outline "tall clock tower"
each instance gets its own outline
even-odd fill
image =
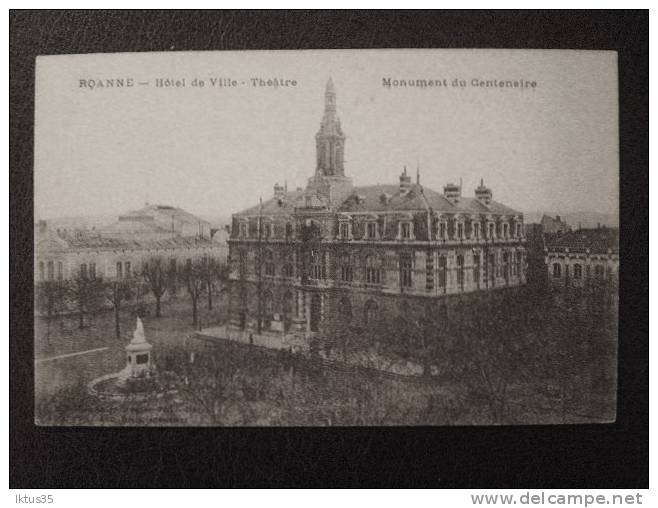
[[[332,209],[340,205],[343,201],[352,191],[352,179],[344,175],[344,158],[345,136],[341,128],[340,121],[336,112],[336,93],[332,79],[330,77],[325,89],[324,112],[321,123],[320,129],[316,135],[316,150],[317,158],[315,174],[309,179],[304,198],[311,202],[318,203],[320,207]]]

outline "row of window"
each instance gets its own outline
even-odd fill
[[[55,280],[55,261],[49,261],[45,264],[42,260],[39,264],[39,280],[43,281],[46,280]],[[63,262],[59,261],[57,264],[57,280],[63,280]]]
[[[267,329],[275,317],[275,302],[273,293],[268,290],[263,293],[262,300],[262,314],[263,324]],[[320,295],[312,295],[310,303],[310,308],[309,323],[311,331],[317,332],[322,318],[322,301]],[[282,319],[285,331],[289,330],[293,314],[296,307],[292,292],[286,292],[282,300]],[[377,321],[378,315],[378,304],[372,300],[368,300],[364,306],[364,320],[365,324],[371,324]],[[344,318],[346,322],[350,322],[353,317],[352,306],[349,298],[343,297],[338,301],[338,312]],[[243,309],[239,316],[241,329],[246,327],[246,313]]]
[[[56,266],[54,261],[49,261],[45,263],[41,260],[39,263],[39,280],[63,280],[63,261],[58,261]],[[130,261],[116,262],[116,278],[121,279],[129,279],[135,275]],[[83,279],[97,279],[97,268],[96,263],[81,263],[77,272]],[[177,263],[177,259],[173,258],[170,261],[170,270],[176,272]],[[188,258],[185,263],[190,266],[192,259]],[[55,277],[55,265],[58,269]],[[273,273],[273,263],[272,265],[272,275]]]
[[[573,264],[573,271],[572,275],[574,279],[583,279],[583,266],[580,264]],[[562,278],[562,265],[559,263],[554,263],[552,267],[552,277],[557,279]],[[605,274],[605,267],[602,265],[594,265],[594,277],[598,279],[603,279]],[[590,265],[586,265],[585,268],[586,272],[585,274],[586,278],[590,278]],[[565,277],[569,277],[569,265],[565,265]],[[608,268],[608,272],[610,272],[611,268]]]
[[[493,239],[499,236],[508,239],[513,231],[515,237],[521,237],[523,233],[523,227],[520,222],[514,223],[515,227],[512,231],[510,223],[503,222],[497,232],[496,222],[488,221],[483,235],[481,223],[476,221],[471,222],[472,229],[470,236],[466,236],[466,229],[464,220],[455,220],[453,239],[460,239],[472,238],[476,240],[483,238]],[[400,221],[398,228],[398,238],[409,240],[414,238],[413,221]],[[343,220],[339,224],[338,237],[342,240],[350,240],[352,236],[352,223]],[[372,240],[379,239],[378,224],[374,221],[368,221],[365,226],[365,238]],[[438,223],[436,234],[438,239],[449,240],[448,220],[443,220]],[[274,229],[271,223],[263,224],[260,237],[265,239],[274,237]],[[241,222],[239,228],[239,237],[244,238],[249,238],[249,230],[247,222]],[[293,231],[292,225],[288,222],[285,233],[286,238],[292,237]]]
[[[517,251],[512,263],[508,252],[503,252],[501,262],[497,264],[495,254],[489,254],[488,266],[484,268],[488,272],[490,283],[495,284],[496,277],[502,277],[506,280],[521,273],[522,253]],[[399,272],[399,283],[402,288],[413,288],[413,255],[409,253],[401,253],[398,260]],[[380,258],[370,254],[364,259],[365,275],[365,282],[369,284],[381,284],[382,278],[382,263]],[[327,276],[325,257],[322,252],[314,250],[311,253],[311,261],[309,277],[316,280],[325,280]],[[347,254],[339,256],[337,274],[342,282],[352,282],[354,278],[354,258]],[[433,290],[435,282],[434,259],[434,252],[428,251],[426,255],[426,290]],[[447,270],[447,258],[439,255],[438,262],[438,287],[446,288]],[[265,254],[264,268],[265,276],[276,276],[276,268],[273,252],[268,250]],[[463,288],[465,281],[465,262],[463,254],[456,257],[456,266],[457,284]],[[481,283],[482,266],[479,254],[473,254],[473,282],[479,287]],[[245,275],[247,268],[247,252],[240,251],[239,261],[241,275]],[[292,277],[294,272],[292,262],[286,262],[282,267],[282,277]]]

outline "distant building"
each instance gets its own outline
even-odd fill
[[[544,214],[541,219],[540,223],[543,228],[544,233],[549,234],[560,234],[565,233],[571,230],[571,227],[558,215],[553,218],[545,214]]]
[[[557,214],[554,218],[548,215],[544,214],[541,219],[540,223],[544,231],[544,233],[549,234],[560,233],[558,234],[565,233],[571,231],[571,227]]]
[[[208,238],[212,236],[210,223],[180,208],[167,205],[155,205],[147,203],[143,208],[119,216],[116,222],[101,229],[100,232],[103,237],[114,238],[123,238],[132,240],[141,239],[150,239],[154,240],[175,237],[189,237]]]
[[[228,251],[227,240],[228,234],[225,229],[217,229],[212,237],[208,223],[178,208],[157,206],[145,208],[122,217],[118,222],[104,230],[50,230],[46,221],[39,221],[35,231],[35,281],[73,279],[79,274],[91,278],[118,279],[130,278],[140,271],[143,263],[153,257],[161,257],[173,265],[178,265],[204,257],[212,257],[226,263]],[[168,230],[162,225],[167,222],[175,224]]]
[[[617,286],[619,271],[619,233],[618,229],[602,227],[594,229],[580,229],[558,236],[547,238],[545,248],[545,260],[548,270],[548,284],[553,287],[583,287],[594,286],[603,284]]]
[[[442,194],[421,185],[419,173],[414,183],[405,168],[399,178],[399,184],[355,187],[344,171],[345,136],[336,113],[336,93],[330,79],[325,90],[325,108],[319,132],[315,135],[317,158],[315,174],[309,178],[306,188],[293,191],[277,184],[272,199],[233,215],[230,245],[231,274],[230,303],[231,329],[246,335],[254,331],[308,340],[336,317],[346,323],[372,324],[381,317],[411,305],[428,313],[438,312],[449,298],[481,293],[525,284],[526,270],[524,225],[521,213],[493,200],[492,191],[481,182],[473,197],[462,196],[461,185],[447,184]]]

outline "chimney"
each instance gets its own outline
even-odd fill
[[[487,205],[491,202],[492,198],[492,192],[490,188],[484,186],[483,179],[481,179],[480,185],[476,188],[475,193],[475,197],[483,204]]]
[[[558,215],[556,215],[556,220],[557,222],[561,222],[561,217]]]
[[[283,199],[284,198],[286,194],[286,190],[284,186],[282,186],[277,183],[274,186],[274,197],[279,199]]]
[[[411,177],[407,175],[407,169],[405,165],[402,173],[399,178],[400,184],[400,194],[405,194],[410,190],[411,186]]]
[[[449,200],[454,203],[458,202],[461,196],[461,187],[458,185],[449,183],[444,186],[444,196]]]

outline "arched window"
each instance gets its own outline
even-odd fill
[[[264,255],[265,259],[265,275],[270,276],[275,276],[275,271],[274,254],[272,250],[266,250]]]
[[[429,249],[426,253],[426,290],[434,290],[434,252]]]
[[[55,275],[54,272],[54,261],[48,261],[47,268],[47,276],[48,280],[54,280]]]
[[[264,323],[265,327],[269,327],[271,322],[273,318],[274,310],[274,300],[272,292],[268,290],[263,295],[263,313]]]
[[[458,255],[456,260],[457,262],[457,282],[459,286],[463,291],[464,287],[464,278],[465,280],[464,274],[465,276],[464,269],[464,256],[462,255]]]
[[[509,253],[507,252],[503,252],[502,260],[503,266],[503,276],[507,282],[509,279]]]
[[[487,238],[489,239],[493,239],[495,236],[495,223],[493,222],[489,222],[487,226],[488,226],[487,234]]]
[[[409,221],[403,221],[399,223],[399,238],[404,240],[413,238],[413,232],[412,223]]]
[[[283,316],[284,330],[287,331],[290,329],[291,321],[292,323],[294,304],[294,300],[293,295],[291,291],[286,291],[283,298]]]
[[[351,257],[347,254],[342,254],[339,259],[340,275],[341,281],[347,282],[351,282],[353,279],[353,267],[351,263]]]
[[[574,279],[582,279],[582,265],[580,264],[574,264],[573,269],[573,275]]]
[[[473,280],[478,289],[480,286],[480,276],[481,270],[480,263],[481,263],[480,259],[481,259],[479,254],[474,254],[473,257]]]
[[[339,225],[339,233],[340,239],[345,240],[346,240],[350,239],[351,235],[350,227],[350,223],[346,221],[342,221]]]
[[[456,235],[457,239],[461,239],[460,240],[464,238],[464,223],[463,221],[458,219],[456,223]]]
[[[245,220],[245,222],[241,222],[239,225],[239,236],[242,238],[247,238],[249,233],[248,228],[248,224]]]
[[[349,321],[352,317],[352,308],[350,300],[346,297],[342,297],[338,303],[338,311],[340,318]]]
[[[365,324],[372,324],[377,321],[378,308],[377,304],[372,300],[368,300],[364,307],[364,318]]]
[[[517,251],[515,254],[515,273],[517,276],[522,274],[521,273],[522,255],[522,251]]]
[[[322,318],[322,299],[320,295],[314,294],[311,299],[310,320],[310,328],[312,332],[317,332],[319,329],[319,325]]]
[[[324,259],[324,253],[318,250],[311,250],[311,278],[316,279],[326,279],[326,269]]]
[[[273,295],[271,291],[267,290],[264,294],[264,313],[269,316],[273,315],[274,313],[273,307],[274,303]]]
[[[381,284],[381,269],[379,260],[376,256],[372,255],[368,255],[365,259],[366,282],[370,284]]]
[[[439,239],[444,240],[448,239],[447,238],[447,229],[448,231],[447,224],[447,220],[444,218],[438,222],[438,229],[437,234]]]
[[[594,269],[594,272],[595,278],[599,279],[603,279],[604,275],[604,267],[601,265],[596,265]]]
[[[472,231],[473,237],[476,241],[480,239],[480,231],[481,225],[479,221],[473,221],[472,224]]]
[[[488,267],[490,283],[491,282],[493,286],[495,284],[496,272],[497,267],[496,266],[496,257],[493,253],[489,255],[489,269]]]
[[[410,253],[401,253],[399,259],[400,281],[400,286],[403,288],[408,288],[412,287],[412,274],[413,262],[412,257]]]
[[[246,251],[239,251],[238,255],[239,271],[239,275],[242,277],[246,275],[247,269],[247,261],[248,257]],[[173,274],[176,270],[175,266],[175,260],[172,260]]]
[[[366,237],[369,239],[375,239],[378,237],[377,230],[377,222],[373,221],[368,221],[366,224]]]
[[[288,261],[282,266],[282,273],[283,277],[293,277],[294,273],[293,264]]]
[[[439,257],[439,261],[438,266],[439,270],[438,274],[439,280],[439,287],[446,289],[447,275],[447,258],[443,255]]]
[[[40,280],[44,280],[45,278],[45,265],[43,261],[40,261],[39,264],[39,278]]]
[[[557,278],[556,279],[561,277],[561,265],[558,263],[554,263],[553,266],[553,278]]]

